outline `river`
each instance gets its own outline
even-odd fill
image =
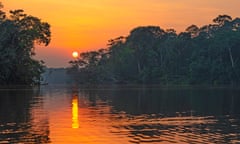
[[[74,86],[42,86],[39,88],[0,88],[0,143],[45,143],[68,144],[122,144],[131,143],[142,144],[147,143],[156,144],[179,143],[183,144],[194,143],[240,143],[240,88],[223,88],[199,87],[195,88],[189,87],[177,87],[139,86],[116,86],[94,87],[90,88]]]

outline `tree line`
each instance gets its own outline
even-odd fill
[[[178,33],[173,29],[167,29],[165,30],[158,26],[145,26],[134,28],[127,37],[121,36],[108,41],[108,47],[94,51],[84,52],[76,59],[69,62],[70,66],[68,69],[68,73],[79,83],[85,84],[88,83],[92,84],[113,83],[132,83],[155,84],[165,85],[174,84],[201,84],[222,85],[239,84],[240,80],[240,18],[231,19],[233,18],[228,15],[220,15],[213,19],[213,23],[199,27],[195,25],[190,25],[185,31]]]
[[[40,81],[40,76],[43,71],[44,66],[44,62],[33,59],[34,54],[34,46],[37,44],[43,44],[46,46],[49,44],[51,35],[50,29],[50,25],[46,22],[42,22],[39,18],[29,15],[25,14],[23,10],[20,9],[16,10],[11,10],[8,15],[2,10],[3,6],[0,1],[0,85],[28,85],[39,84],[41,80]]]

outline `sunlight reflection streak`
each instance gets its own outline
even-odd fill
[[[75,128],[73,129],[79,128],[78,112],[78,97],[75,95],[72,100],[72,128]]]

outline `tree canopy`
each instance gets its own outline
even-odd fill
[[[8,17],[5,12],[1,9],[3,6],[0,2],[0,84],[8,85],[13,84],[22,84],[27,85],[36,84],[40,82],[40,75],[43,71],[43,61],[39,61],[32,58],[35,55],[34,50],[34,46],[37,44],[43,44],[46,46],[49,44],[51,35],[50,29],[50,25],[46,22],[42,22],[39,18],[29,15],[25,14],[23,10],[19,9],[20,10],[11,10]]]
[[[78,59],[70,62],[69,73],[80,83],[140,83],[161,84],[165,85],[170,84],[205,84],[220,85],[239,84],[240,80],[240,19],[238,18],[232,19],[232,17],[227,15],[220,15],[213,19],[213,23],[199,27],[193,24],[186,28],[186,31],[178,33],[173,29],[169,29],[165,30],[158,26],[145,26],[134,28],[127,37],[121,36],[115,39],[110,40],[107,48],[95,51],[86,52],[82,53]]]

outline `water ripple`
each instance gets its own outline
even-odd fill
[[[125,116],[121,115],[121,119],[117,119],[122,122],[117,122],[113,127],[114,131],[111,133],[124,135],[130,138],[129,142],[132,143],[207,143],[233,143],[238,142],[238,138],[240,135],[240,130],[236,127],[238,127],[240,123],[239,119],[228,119],[228,117],[224,117],[218,118],[212,116],[202,117],[193,116],[177,117],[162,117],[162,115],[152,117],[151,115],[144,115],[132,117],[130,116]],[[225,128],[229,128],[228,132]],[[230,121],[232,123],[226,123]]]

